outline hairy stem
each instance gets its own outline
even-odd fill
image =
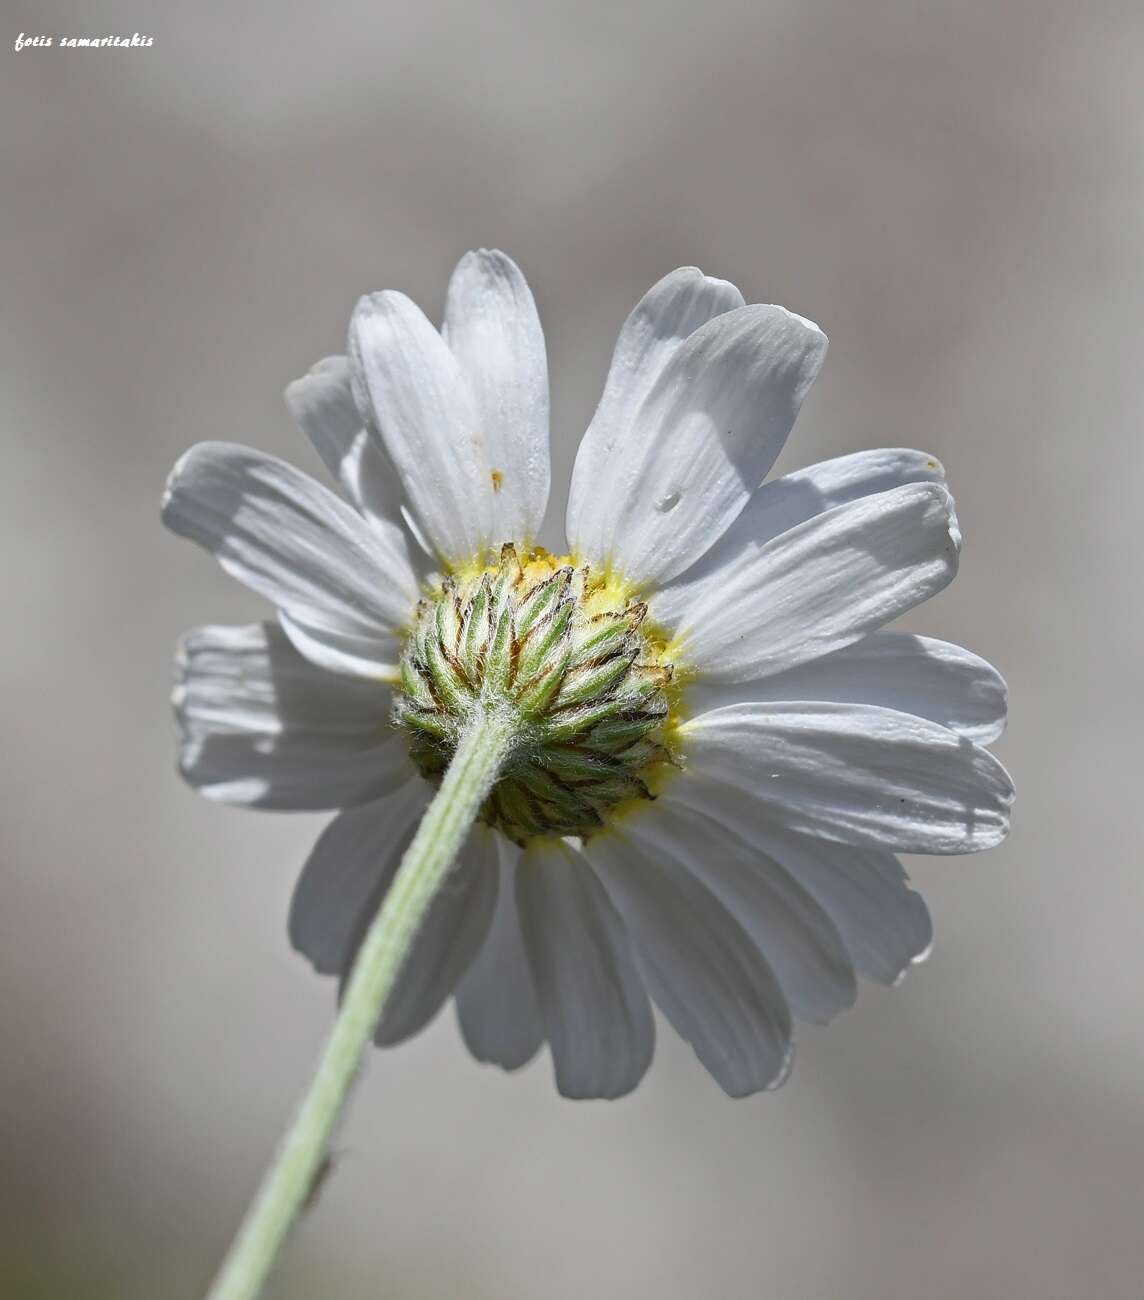
[[[516,741],[519,724],[509,713],[477,708],[466,725],[439,790],[430,805],[359,950],[336,1021],[308,1091],[269,1168],[219,1272],[207,1300],[253,1300],[261,1293],[281,1246],[319,1176],[331,1136],[401,968],[426,913]]]

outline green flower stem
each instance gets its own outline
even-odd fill
[[[336,1021],[309,1090],[285,1136],[208,1295],[208,1300],[254,1300],[261,1292],[289,1230],[319,1177],[329,1140],[404,961],[435,894],[445,880],[483,802],[520,737],[520,719],[507,709],[475,708],[461,732],[455,754],[359,950]]]

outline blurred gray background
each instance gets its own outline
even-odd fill
[[[272,1293],[281,1300],[468,1297],[777,1300],[1139,1299],[1144,1271],[1144,1040],[1142,1034],[1139,519],[1143,377],[1144,13],[1137,5],[1048,1],[574,4],[195,4],[50,3],[4,9],[0,546],[3,550],[3,905],[0,911],[0,1295],[14,1300],[198,1298],[306,1078],[330,1021],[334,991],[289,950],[284,917],[294,878],[323,819],[237,812],[198,800],[175,777],[167,694],[173,638],[190,624],[259,618],[262,606],[157,523],[158,494],[175,456],[199,438],[239,439],[316,468],[279,398],[284,384],[341,344],[358,293],[400,287],[437,315],[453,262],[470,245],[504,246],[530,276],[550,342],[557,483],[564,480],[624,314],[653,279],[689,262],[820,321],[833,350],[780,467],[872,445],[918,445],[947,464],[967,541],[959,581],[909,625],[972,646],[1000,665],[1012,685],[1011,729],[997,749],[1019,783],[1013,837],[988,856],[909,863],[936,916],[937,952],[893,994],[869,988],[829,1031],[802,1031],[794,1078],[779,1094],[730,1103],[668,1031],[642,1088],[621,1104],[566,1104],[555,1095],[547,1057],[509,1078],[468,1059],[449,1011],[412,1045],[373,1060],[341,1136],[337,1172],[297,1235]],[[148,51],[11,50],[18,32],[60,34],[152,33]]]

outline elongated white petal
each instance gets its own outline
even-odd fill
[[[289,934],[292,945],[310,960],[319,974],[340,975],[352,957],[364,926],[375,913],[431,793],[430,786],[415,777],[386,797],[343,812],[328,825],[316,843],[295,886],[289,913]]]
[[[578,450],[572,477],[566,523],[571,546],[582,551],[610,527],[601,491],[615,473],[626,444],[632,436],[635,414],[674,354],[698,328],[718,316],[744,305],[743,296],[733,284],[705,275],[695,267],[683,267],[668,274],[648,291],[629,315],[619,333],[601,401]]]
[[[944,469],[934,456],[912,449],[892,448],[857,452],[812,465],[761,485],[734,522],[717,542],[693,565],[655,596],[657,618],[669,628],[679,624],[696,592],[705,580],[720,581],[720,571],[729,563],[739,560],[743,552],[755,553],[781,533],[840,505],[912,483],[945,483]]]
[[[391,740],[371,751],[330,753],[292,735],[288,738],[217,732],[209,734],[184,728],[179,741],[179,770],[184,779],[202,795],[214,800],[275,811],[326,811],[372,799],[409,773],[408,761],[399,743]]]
[[[757,945],[776,976],[792,1013],[801,1019],[824,1024],[856,1000],[856,982],[851,962],[835,925],[819,905],[782,867],[700,810],[660,798],[654,806],[631,815],[624,825],[625,832],[638,841],[653,860],[671,859],[687,870],[719,899]]]
[[[468,383],[487,442],[494,497],[497,538],[527,544],[535,538],[544,516],[550,484],[549,449],[549,393],[544,336],[531,292],[519,268],[503,252],[483,250],[467,253],[457,265],[449,285],[442,333]]]
[[[779,535],[758,549],[745,547],[716,573],[696,581],[679,601],[673,658],[701,671],[711,680],[743,681],[770,676],[853,643],[942,589],[956,574],[960,542],[951,497],[939,484],[914,484],[839,506]],[[649,602],[653,618],[664,619],[663,606],[657,596]]]
[[[752,501],[752,511],[765,532],[773,536],[838,505],[914,483],[945,483],[944,468],[936,457],[924,451],[907,448],[877,448],[847,454],[797,470],[761,486],[758,502]]]
[[[401,513],[403,494],[400,478],[379,437],[367,429],[352,392],[350,361],[344,356],[331,356],[317,363],[307,374],[287,386],[285,399],[292,416],[308,437],[334,479],[369,522],[383,531],[396,530],[395,545],[408,545]]]
[[[933,939],[932,923],[923,898],[910,887],[905,873],[893,853],[837,843],[787,831],[760,813],[758,806],[731,785],[702,780],[692,772],[669,785],[656,807],[678,805],[714,819],[782,868],[813,897],[834,923],[856,968],[863,976],[886,985],[895,985],[910,965],[927,955]]]
[[[279,624],[297,650],[315,666],[336,674],[362,677],[373,683],[393,684],[398,674],[399,643],[395,637],[379,645],[376,638],[347,631],[309,625],[291,617],[281,609],[277,612]]]
[[[889,987],[898,984],[910,967],[928,957],[933,943],[933,924],[924,898],[909,885],[909,878],[893,853],[841,845],[767,826],[762,837],[774,859],[796,878],[831,916],[857,969],[868,978]]]
[[[494,1063],[510,1071],[530,1061],[544,1040],[544,1029],[521,932],[515,896],[515,878],[520,851],[501,835],[488,831],[496,840],[499,857],[499,886],[495,909],[485,942],[457,987],[456,1000],[461,1033],[472,1055],[481,1061]]]
[[[559,1093],[569,1098],[613,1098],[631,1091],[644,1075],[654,1051],[654,1023],[645,989],[636,970],[621,921],[587,862],[565,842],[549,841],[526,851],[517,874],[517,899],[525,946],[554,1063]]]
[[[436,893],[398,976],[374,1040],[381,1047],[401,1042],[425,1027],[452,993],[486,937],[496,900],[498,870],[494,833],[482,826],[475,826],[447,880]]]
[[[185,454],[173,469],[163,501],[163,520],[172,530],[195,541],[214,554],[224,570],[276,604],[289,620],[315,639],[349,637],[361,648],[358,658],[341,663],[334,654],[325,665],[364,675],[392,676],[398,651],[394,633],[409,620],[418,595],[416,581],[403,550],[369,527],[353,509],[325,487],[281,461],[235,444],[200,443]]]
[[[733,786],[776,822],[790,829],[838,841],[902,852],[953,854],[973,852],[996,846],[1006,835],[1014,789],[1005,770],[989,752],[933,722],[887,709],[864,705],[800,702],[732,705],[697,716],[680,728],[685,764],[699,775]]]
[[[896,632],[878,632],[827,656],[757,681],[695,686],[688,696],[688,707],[698,713],[740,702],[829,701],[879,705],[933,720],[978,743],[987,744],[996,739],[1004,729],[1007,710],[1007,688],[1000,674],[984,659],[956,645],[926,637]]]
[[[614,834],[592,837],[584,847],[627,926],[644,981],[660,1009],[683,1038],[691,1044],[701,1062],[730,1096],[742,1096],[779,1085],[787,1075],[791,1058],[789,1011],[777,979],[753,940],[722,903],[672,858],[659,854],[653,859],[628,835]]]
[[[738,515],[780,451],[824,355],[827,339],[815,325],[779,307],[752,305],[726,312],[698,328],[670,357],[623,433],[615,436],[607,456],[595,451],[573,475],[577,509],[569,514],[569,540],[577,552],[600,567],[614,567],[638,585],[665,581],[682,572],[709,548]]]
[[[411,770],[404,748],[388,725],[389,691],[383,684],[323,672],[301,656],[275,624],[259,624],[242,627],[205,626],[184,636],[178,648],[173,702],[179,731],[179,768],[186,780],[207,797],[269,809],[318,810],[341,807],[372,799],[407,778]]]
[[[388,291],[361,298],[350,325],[350,359],[372,408],[377,429],[400,475],[407,500],[424,538],[445,561],[463,561],[506,539],[496,537],[496,504],[487,433],[457,358],[418,307],[403,294]]]

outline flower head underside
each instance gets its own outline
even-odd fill
[[[626,801],[650,798],[657,775],[671,764],[672,665],[664,659],[664,642],[647,625],[647,607],[588,566],[534,547],[522,553],[506,542],[494,564],[473,566],[432,586],[420,603],[402,654],[392,718],[408,735],[411,757],[420,773],[434,783],[441,777],[474,710],[506,710],[515,717],[520,743],[482,809],[482,820],[522,845],[535,836],[585,836],[602,827]]]

